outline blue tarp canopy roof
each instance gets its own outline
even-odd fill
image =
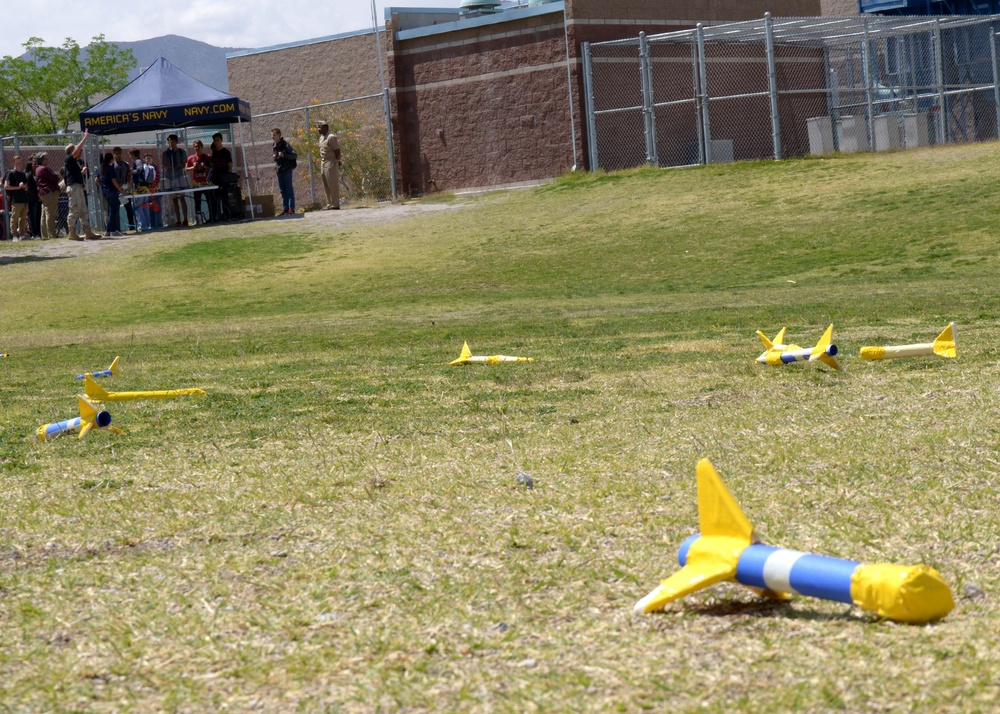
[[[96,134],[113,134],[204,125],[216,125],[251,120],[250,108],[248,103],[196,80],[161,57],[134,80],[119,91],[80,114],[81,128]]]

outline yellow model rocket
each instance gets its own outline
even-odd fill
[[[866,346],[861,348],[860,356],[866,360],[879,360],[918,356],[935,355],[945,358],[957,358],[957,351],[954,332],[954,324],[952,321],[937,337],[933,343],[924,343],[896,346]]]
[[[762,364],[777,366],[798,361],[819,361],[836,369],[840,368],[837,358],[838,350],[836,345],[832,343],[833,326],[831,323],[813,348],[805,348],[792,344],[784,344],[786,329],[782,328],[773,340],[769,340],[759,329],[756,333],[765,348],[764,352],[759,355],[756,361]]]
[[[189,388],[169,390],[116,392],[109,392],[104,389],[89,375],[85,375],[85,392],[92,400],[104,402],[124,401],[142,399],[157,399],[193,396],[204,396],[208,393],[198,388]]]
[[[496,365],[502,363],[533,362],[534,358],[525,357],[500,355],[484,356],[473,356],[467,342],[464,342],[460,356],[456,359],[450,362],[449,366],[472,364],[479,364]]]
[[[68,420],[42,425],[36,431],[36,436],[39,441],[46,441],[68,431],[79,431],[78,438],[82,439],[93,428],[103,428],[119,434],[124,433],[119,429],[111,425],[111,416],[106,410],[100,410],[83,396],[77,396],[81,416]]]
[[[682,567],[636,604],[634,609],[641,614],[661,609],[670,602],[722,581],[733,581],[749,587],[760,595],[785,600],[793,593],[852,604],[885,618],[908,623],[925,623],[942,618],[954,608],[954,602],[950,590],[936,570],[924,565],[863,564],[859,562],[783,549],[761,544],[750,522],[707,458],[697,463],[697,483],[700,532],[683,541],[678,554],[678,562]]]

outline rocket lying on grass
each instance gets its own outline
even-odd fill
[[[954,322],[949,324],[932,343],[924,343],[896,346],[866,346],[861,348],[860,355],[864,360],[879,360],[918,356],[935,355],[946,358],[957,358],[957,352],[954,331]]]
[[[141,399],[172,398],[192,396],[204,396],[208,393],[199,388],[189,388],[169,390],[146,391],[113,392],[105,391],[90,375],[85,375],[85,392],[89,398],[96,401],[105,402],[125,401]]]
[[[78,438],[82,438],[94,427],[106,429],[119,434],[124,433],[116,427],[111,426],[111,415],[106,410],[100,410],[83,396],[77,396],[80,410],[80,417],[40,426],[36,431],[38,441],[46,441],[68,431],[79,431]]]
[[[501,363],[534,362],[533,358],[514,356],[499,355],[485,356],[473,356],[467,342],[464,342],[460,356],[456,359],[450,362],[449,366],[463,365],[468,364],[480,364],[495,365]]]
[[[93,377],[110,377],[117,374],[117,368],[119,357],[116,356],[108,369],[104,370],[100,370],[90,373],[79,374],[74,377],[76,379],[84,379],[88,374]]]
[[[751,524],[709,461],[703,458],[697,465],[698,501],[700,532],[682,543],[678,555],[681,568],[635,605],[636,612],[646,613],[661,609],[668,603],[721,581],[733,581],[749,587],[760,595],[785,600],[793,593],[852,604],[886,618],[907,623],[924,623],[943,618],[955,607],[950,590],[935,570],[925,565],[905,566],[886,564],[870,564],[776,548],[759,542]]]
[[[787,345],[783,343],[785,336],[785,328],[781,329],[772,342],[758,329],[757,334],[765,348],[764,352],[759,355],[756,362],[774,366],[786,364],[798,361],[819,361],[836,369],[840,368],[836,356],[838,352],[837,346],[832,343],[832,334],[833,326],[831,323],[813,348],[802,348],[797,345],[791,344]]]

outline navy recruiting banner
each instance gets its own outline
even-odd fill
[[[203,124],[219,124],[250,119],[249,103],[236,98],[170,107],[145,108],[127,111],[94,112],[81,112],[81,128],[98,134],[127,131],[136,131],[189,126]]]

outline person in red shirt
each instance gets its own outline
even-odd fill
[[[60,191],[59,183],[61,178],[47,164],[47,153],[41,152],[35,158],[35,175],[37,190],[42,207],[42,239],[56,239],[56,221]]]
[[[209,172],[211,168],[211,157],[204,152],[203,141],[195,140],[192,145],[192,154],[188,157],[185,170],[188,174],[191,186],[195,188],[209,184]],[[204,191],[196,191],[194,195],[195,213],[196,221],[201,217],[201,205],[203,201],[208,202]]]

